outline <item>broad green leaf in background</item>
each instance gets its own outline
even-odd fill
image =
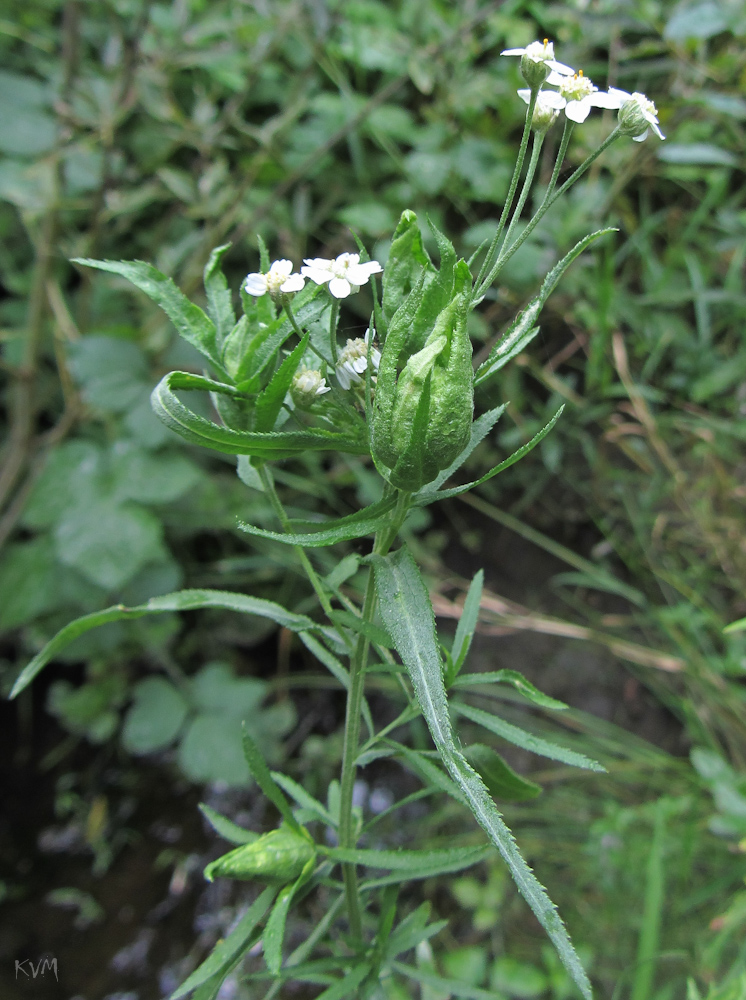
[[[554,944],[564,965],[587,1000],[592,997],[591,986],[556,908],[526,863],[484,784],[456,745],[450,719],[432,607],[427,590],[415,562],[404,547],[385,557],[377,556],[373,562],[381,616],[409,673],[417,699],[439,753],[450,774],[468,801],[471,811],[507,864],[519,889]]]
[[[151,753],[167,746],[176,738],[187,716],[188,702],[170,681],[159,677],[149,677],[137,683],[133,690],[134,701],[125,718],[122,734],[123,745],[130,753],[139,754]]]
[[[217,345],[221,346],[224,340],[237,323],[232,303],[232,294],[222,270],[222,258],[232,246],[228,243],[213,249],[204,270],[204,283],[208,305],[208,313],[216,329],[216,337]]]

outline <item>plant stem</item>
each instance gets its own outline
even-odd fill
[[[340,795],[339,842],[342,848],[354,848],[356,841],[354,818],[352,813],[353,793],[356,775],[356,763],[359,747],[361,710],[365,681],[365,673],[370,641],[360,633],[350,663],[350,680],[347,699]],[[343,864],[345,892],[350,928],[353,938],[359,941],[362,937],[362,918],[355,864]],[[372,554],[385,555],[395,539],[408,511],[410,494],[400,491],[392,516],[392,523],[376,533]],[[370,567],[362,611],[362,620],[367,623],[372,621],[376,603],[374,572]]]
[[[474,288],[481,288],[484,284],[484,278],[493,265],[501,235],[510,211],[525,157],[535,105],[539,90],[531,92],[522,138],[516,163],[497,229],[481,267]],[[474,298],[478,297],[475,293]]]
[[[333,365],[336,365],[338,357],[337,344],[337,321],[339,313],[339,301],[333,297],[330,319],[329,337],[330,341],[330,347]]]
[[[525,205],[535,174],[544,138],[544,133],[535,133],[530,161],[518,201],[503,241],[503,249],[510,244],[510,239],[518,220]],[[500,256],[498,262],[495,267],[499,266]]]
[[[332,608],[329,597],[324,588],[304,549],[299,544],[292,547],[298,556],[312,586],[327,617],[331,619]],[[271,474],[265,464],[256,467],[264,489],[277,516],[284,530],[288,533],[292,533],[292,527],[285,511],[276,492]]]
[[[548,191],[541,205],[523,232],[511,246],[500,255],[499,268],[517,251],[546,213],[553,205],[588,169],[601,153],[613,143],[622,134],[618,125],[596,150],[590,154],[557,191],[553,195]]]

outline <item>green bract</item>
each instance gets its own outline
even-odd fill
[[[217,859],[204,869],[205,878],[210,882],[216,877],[228,877],[244,880],[260,880],[265,882],[285,884],[299,877],[309,862],[313,862],[316,856],[315,844],[305,830],[301,834],[284,825],[266,834],[249,844],[243,845]]]
[[[413,322],[438,280],[426,288],[422,279],[394,315],[383,350],[377,383],[372,433],[372,453],[388,481],[399,489],[414,492],[432,480],[453,462],[468,442],[473,414],[473,389],[472,350],[467,330],[471,277],[467,264],[462,260],[455,267],[451,301],[438,313],[434,325],[421,348],[411,354]]]

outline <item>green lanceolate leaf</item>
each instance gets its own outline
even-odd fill
[[[204,817],[221,837],[236,845],[243,845],[251,843],[258,839],[259,835],[240,826],[203,803],[199,803],[199,808]]]
[[[316,628],[315,623],[306,616],[293,614],[274,602],[230,592],[192,589],[181,591],[151,599],[145,604],[133,607],[118,605],[78,618],[59,631],[29,663],[19,675],[9,697],[13,698],[26,688],[47,663],[79,636],[94,628],[114,621],[139,618],[146,615],[216,607],[267,618],[294,631]]]
[[[605,773],[606,769],[600,764],[584,755],[567,749],[523,730],[494,715],[459,702],[452,702],[453,710],[507,741],[539,755],[581,768],[598,772]]]
[[[385,557],[377,556],[373,563],[381,617],[392,637],[411,679],[415,694],[439,753],[451,776],[463,793],[475,817],[506,862],[519,889],[554,944],[563,963],[584,996],[590,1000],[592,993],[590,984],[557,910],[523,858],[510,832],[482,780],[456,746],[450,719],[432,607],[425,585],[414,561],[405,547]]]
[[[395,851],[334,848],[323,849],[323,853],[332,860],[344,863],[350,863],[371,868],[408,872],[412,871],[421,872],[431,868],[443,873],[450,871],[460,871],[483,860],[489,850],[483,846],[440,850],[399,850]]]
[[[367,454],[368,446],[362,434],[350,435],[320,429],[294,432],[266,433],[233,430],[204,418],[193,412],[178,399],[173,390],[195,388],[188,373],[172,372],[163,378],[153,391],[151,401],[155,413],[169,428],[191,443],[232,455],[249,455],[265,460],[275,460],[292,457],[308,451],[335,450],[357,454]]]
[[[277,808],[290,830],[297,836],[305,837],[310,842],[310,838],[294,817],[290,805],[279,787],[272,777],[271,773],[257,745],[243,724],[243,745],[244,755],[250,771],[264,794]]]
[[[383,290],[382,305],[386,318],[390,319],[414,287],[423,268],[433,269],[422,243],[422,239],[415,213],[406,209],[402,214],[392,239],[392,243],[383,276]]]
[[[499,683],[508,684],[523,695],[527,700],[540,707],[555,710],[564,710],[568,708],[566,704],[541,692],[518,671],[504,669],[499,671],[469,674],[462,674],[454,682],[454,687],[458,688]]]
[[[282,407],[286,395],[289,390],[294,375],[307,349],[309,337],[307,333],[300,342],[282,363],[267,386],[257,398],[255,416],[255,430],[265,432],[272,430]]]
[[[495,345],[488,358],[478,369],[475,376],[475,387],[479,386],[498,371],[514,357],[526,348],[540,330],[535,324],[541,310],[568,267],[594,240],[616,230],[612,227],[596,231],[577,243],[567,255],[555,265],[545,278],[539,293],[519,314],[499,342]]]
[[[459,620],[451,652],[454,670],[454,679],[460,670],[467,657],[476,628],[478,619],[484,576],[483,570],[479,570],[472,581],[464,604],[462,614]]]
[[[220,347],[227,336],[236,325],[236,320],[232,302],[232,295],[222,270],[222,258],[231,247],[229,243],[213,249],[204,270],[203,280],[207,297],[208,313],[216,329],[216,345]]]
[[[525,801],[537,797],[542,791],[541,786],[517,774],[495,750],[482,744],[474,744],[466,749],[465,754],[468,761],[481,777],[493,798],[504,801]]]
[[[333,827],[337,825],[335,819],[321,803],[307,792],[294,780],[280,772],[272,771],[271,775],[280,788],[293,798],[297,804],[315,814],[319,820]]]
[[[171,996],[168,1000],[178,1000],[208,981],[213,977],[225,976],[240,959],[252,942],[252,935],[272,903],[277,891],[276,887],[267,887],[250,907],[230,934],[218,943],[210,955]]]
[[[508,404],[504,404],[483,414],[473,422],[471,426],[469,443],[448,468],[440,472],[436,478],[415,495],[413,503],[431,502],[429,498],[435,495],[440,488],[461,466],[470,456],[477,446],[493,428]]]
[[[150,264],[140,261],[112,261],[75,258],[73,262],[119,275],[127,279],[161,307],[171,320],[181,336],[219,367],[215,324],[201,309],[184,295],[172,280]]]
[[[482,484],[514,464],[535,448],[552,429],[564,410],[563,405],[546,426],[539,431],[532,439],[479,479],[465,485],[431,493],[421,492],[416,501],[418,505],[423,506],[435,501],[460,495]]]
[[[325,522],[291,521],[291,526],[299,530],[289,533],[275,532],[260,528],[239,521],[239,528],[249,534],[278,541],[290,545],[301,545],[307,547],[321,547],[361,537],[373,533],[390,521],[389,515],[396,502],[396,496],[389,496],[345,517]]]
[[[367,622],[356,614],[348,611],[333,611],[330,617],[335,624],[352,630],[364,636],[376,645],[386,648],[392,648],[391,639],[386,630],[371,622]]]

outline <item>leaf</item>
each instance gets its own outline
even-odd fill
[[[300,364],[307,349],[309,337],[307,333],[295,348],[282,363],[264,390],[257,398],[255,414],[255,430],[262,432],[272,431],[297,369]]]
[[[458,674],[468,654],[478,620],[484,577],[484,571],[480,569],[475,575],[470,585],[464,604],[462,613],[458,623],[451,652],[455,673]]]
[[[367,622],[357,615],[348,611],[333,611],[330,616],[331,620],[337,625],[348,628],[365,637],[375,644],[387,648],[392,648],[391,639],[386,630],[371,622]]]
[[[679,165],[716,166],[720,165],[733,167],[737,166],[739,161],[735,154],[727,150],[708,143],[672,143],[657,151],[658,158],[664,162]]]
[[[76,619],[58,632],[30,662],[19,675],[9,697],[13,698],[26,688],[47,663],[75,639],[92,629],[113,621],[138,618],[150,614],[217,607],[267,618],[295,632],[317,627],[312,620],[303,615],[296,615],[274,602],[230,592],[190,589],[151,599],[143,605],[129,607],[119,604]]]
[[[507,801],[525,801],[537,797],[542,791],[541,786],[517,774],[495,750],[482,744],[474,744],[466,749],[465,754],[468,761],[480,775],[491,795],[498,800]]]
[[[272,771],[271,775],[275,782],[302,807],[316,814],[318,819],[332,827],[336,827],[336,820],[321,803],[307,792],[296,782],[288,776],[280,772]]]
[[[185,699],[169,680],[159,677],[149,677],[136,684],[133,690],[134,701],[125,718],[122,734],[122,743],[129,752],[135,754],[145,754],[164,748],[173,742],[181,728],[187,715],[188,705]]]
[[[232,302],[232,296],[222,269],[222,259],[224,255],[230,248],[231,244],[227,243],[212,250],[204,271],[204,283],[208,304],[208,313],[216,329],[216,337],[217,345],[221,345],[236,324],[236,320]]]
[[[225,977],[233,966],[237,963],[250,945],[253,932],[269,908],[277,892],[276,887],[267,887],[251,906],[228,936],[217,944],[210,955],[185,981],[170,997],[169,1000],[178,1000],[210,979],[221,975]]]
[[[427,497],[435,494],[440,488],[464,463],[493,427],[506,408],[507,403],[488,411],[472,422],[469,442],[466,447],[450,466],[438,474],[436,478],[415,495],[414,502],[418,504]],[[426,502],[432,502],[429,498]]]
[[[287,916],[298,882],[282,887],[279,893],[267,922],[263,936],[264,958],[269,971],[273,976],[279,973],[282,963],[282,948]]]
[[[240,845],[251,843],[258,839],[259,835],[240,826],[202,802],[198,807],[205,818],[219,835],[233,844]]]
[[[548,298],[571,263],[596,239],[609,233],[617,231],[613,226],[593,232],[580,240],[548,273],[537,296],[520,312],[505,334],[492,350],[488,358],[478,369],[475,376],[475,388],[492,376],[528,345],[538,332],[535,322]]]
[[[74,258],[72,262],[123,276],[142,291],[165,311],[182,337],[196,348],[219,368],[216,340],[216,327],[212,320],[183,294],[173,281],[150,264],[140,261],[114,261]]]
[[[342,863],[349,863],[367,867],[406,872],[414,871],[420,873],[431,870],[443,873],[462,870],[482,861],[489,850],[483,846],[438,850],[380,850],[333,848],[323,849],[323,853],[333,860]]]
[[[296,820],[289,804],[273,777],[258,747],[244,726],[243,739],[243,747],[245,758],[251,773],[264,794],[276,807],[287,824],[295,831],[300,833],[302,829]]]
[[[482,484],[514,464],[536,447],[551,430],[561,415],[564,409],[564,404],[546,426],[539,431],[529,442],[521,447],[479,479],[468,484],[454,488],[418,495],[417,502],[420,507],[436,501],[460,495]]]
[[[330,545],[343,541],[347,541],[373,533],[390,521],[389,514],[396,503],[396,496],[392,495],[384,498],[354,513],[338,519],[322,522],[300,521],[290,521],[291,526],[306,530],[288,533],[276,532],[259,528],[244,522],[239,522],[239,528],[249,534],[293,545],[301,545],[305,547],[320,547]],[[307,530],[318,525],[319,530]]]
[[[220,781],[233,788],[250,785],[250,774],[241,751],[241,733],[238,721],[234,719],[226,719],[218,712],[206,712],[199,714],[191,720],[178,749],[177,760],[182,771],[192,782],[201,783]]]
[[[171,372],[163,378],[153,391],[151,401],[155,413],[169,428],[191,443],[232,455],[252,455],[265,460],[293,457],[308,451],[333,450],[365,455],[369,449],[362,434],[355,435],[317,429],[308,431],[263,433],[233,430],[198,415],[185,406],[174,394],[174,389],[203,388],[194,383],[198,377],[182,372]]]
[[[371,970],[369,965],[361,964],[362,965],[353,966],[346,971],[344,977],[336,982],[317,996],[316,1000],[339,1000],[354,993]]]
[[[428,925],[431,908],[429,902],[425,902],[401,921],[397,927],[383,941],[386,956],[392,958],[415,947],[423,940],[427,940],[442,930],[447,924],[448,920],[442,920]]]
[[[475,817],[506,862],[519,889],[554,944],[564,965],[587,1000],[591,1000],[592,993],[590,984],[556,908],[526,863],[484,784],[456,746],[449,714],[436,633],[434,616],[427,590],[417,567],[407,549],[403,548],[385,557],[377,556],[373,563],[381,616],[409,673],[417,699],[439,753],[451,776],[464,794]]]
[[[504,669],[500,671],[460,675],[454,682],[454,687],[464,687],[495,683],[503,683],[510,684],[528,700],[540,707],[555,710],[564,710],[568,708],[566,704],[545,694],[539,690],[518,671]]]
[[[109,591],[121,588],[148,562],[161,561],[164,555],[161,523],[152,513],[137,506],[122,504],[111,498],[76,506],[57,524],[54,533],[57,555],[61,562],[76,569],[95,584]]]
[[[600,764],[584,755],[557,745],[525,731],[492,714],[459,702],[452,702],[452,708],[458,713],[498,736],[524,749],[545,757],[563,762],[569,765],[606,774],[606,769]]]
[[[446,979],[425,970],[415,968],[400,962],[392,962],[393,968],[400,973],[436,991],[436,995],[444,995],[465,998],[465,1000],[503,1000],[500,994],[452,979]]]

